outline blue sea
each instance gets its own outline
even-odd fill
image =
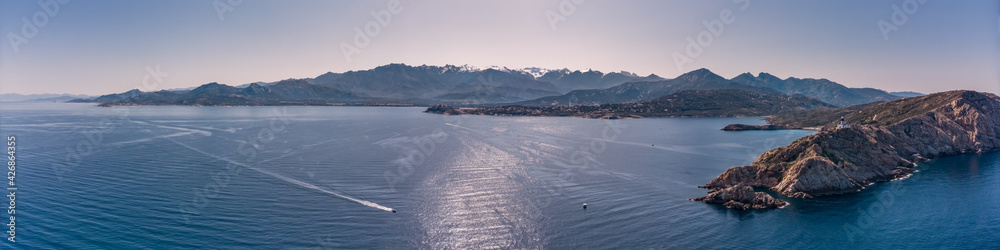
[[[707,190],[698,188],[730,167],[750,164],[759,154],[815,132],[806,130],[726,132],[719,129],[730,123],[764,124],[761,118],[671,118],[614,120],[550,117],[446,116],[422,113],[423,108],[379,107],[196,107],[176,106],[98,107],[91,104],[41,103],[0,103],[0,134],[16,137],[16,242],[5,240],[1,248],[34,249],[249,249],[462,249],[477,248],[642,249],[994,249],[1000,247],[1000,154],[992,153],[946,157],[919,164],[918,171],[908,179],[872,185],[859,193],[804,199],[776,196],[792,203],[783,209],[740,212],[687,199],[704,195]]]

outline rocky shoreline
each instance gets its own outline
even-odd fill
[[[700,187],[711,189],[707,196],[694,199],[711,203],[725,203],[729,200],[718,200],[724,196],[714,194],[736,187],[767,188],[785,196],[796,198],[811,198],[817,196],[856,192],[873,183],[901,178],[911,174],[917,162],[948,155],[988,152],[1000,150],[1000,98],[993,94],[970,91],[950,91],[925,96],[909,98],[879,104],[845,115],[849,127],[839,128],[833,123],[824,126],[820,132],[800,139],[786,146],[771,150],[758,157],[751,165],[731,168],[707,184]],[[769,208],[773,207],[767,199],[755,197],[752,203],[745,203],[746,199],[730,199],[750,208]]]
[[[774,198],[766,193],[762,192],[755,192],[753,187],[742,184],[738,184],[731,187],[713,190],[705,196],[696,198],[691,198],[692,201],[701,201],[712,204],[721,204],[728,208],[736,210],[765,209],[774,208],[781,208],[789,203]]]

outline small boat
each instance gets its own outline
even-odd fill
[[[587,209],[587,203],[583,203],[583,209]]]

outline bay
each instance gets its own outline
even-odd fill
[[[730,123],[764,124],[761,118],[671,118],[616,120],[544,117],[445,116],[422,113],[423,108],[375,107],[204,107],[154,106],[101,108],[88,104],[36,103],[5,103],[0,109],[0,133],[17,137],[17,246],[27,248],[285,248],[296,249],[391,248],[652,248],[656,249],[891,248],[983,248],[1000,246],[1000,155],[992,153],[946,157],[919,164],[919,171],[908,179],[870,186],[860,193],[805,199],[782,198],[792,204],[777,210],[740,212],[689,200],[707,192],[698,188],[730,167],[748,164],[759,154],[815,132],[804,130],[731,132],[718,130]]]

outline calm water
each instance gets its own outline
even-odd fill
[[[862,193],[805,200],[788,200],[793,204],[783,209],[740,213],[686,199],[706,194],[697,188],[730,167],[750,163],[758,154],[808,135],[812,131],[767,131],[725,132],[718,129],[729,123],[762,123],[758,118],[598,120],[588,119],[429,115],[416,108],[342,107],[129,107],[101,108],[85,104],[3,104],[0,116],[0,133],[17,136],[17,243],[3,245],[24,248],[283,248],[288,249],[397,248],[681,248],[771,249],[778,248],[998,248],[1000,240],[1000,153],[947,157],[920,165],[918,173],[906,180],[874,185]]]

